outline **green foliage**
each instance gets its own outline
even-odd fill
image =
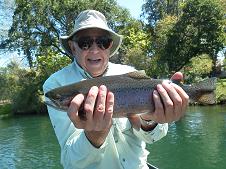
[[[148,59],[147,52],[150,45],[150,40],[149,42],[150,37],[146,30],[144,29],[143,24],[139,21],[132,19],[134,20],[130,20],[129,24],[128,24],[126,29],[120,31],[120,33],[124,35],[124,42],[120,50],[123,55],[121,58],[121,60],[123,63],[132,65],[138,69],[142,69],[143,70],[147,69],[148,65]]]
[[[135,48],[128,49],[126,54],[125,56],[124,63],[135,67],[136,69],[141,70],[147,70],[147,69],[149,65],[149,60],[144,51],[140,48],[133,47]]]
[[[74,19],[82,11],[86,9],[94,9],[99,11],[103,13],[107,18],[112,29],[117,31],[125,27],[127,23],[127,18],[131,17],[127,9],[122,8],[118,6],[115,0],[60,0],[56,1],[44,0],[34,0],[30,1],[22,0],[15,0],[16,6],[13,18],[13,23],[11,28],[9,31],[9,40],[8,46],[10,49],[17,50],[24,54],[29,62],[30,67],[34,67],[33,62],[37,56],[42,55],[46,55],[46,51],[49,50],[66,55],[67,55],[59,46],[59,35],[68,35],[72,32]]]
[[[11,104],[7,103],[8,104],[0,104],[0,119],[6,118],[12,116],[12,111]]]
[[[11,100],[12,96],[13,98],[13,94],[17,89],[17,82],[22,72],[20,71],[19,70],[19,65],[15,62],[13,61],[9,64],[8,64],[7,68],[1,68],[0,75],[0,90],[1,94],[0,96],[0,100]]]
[[[188,83],[192,83],[197,82],[204,78],[208,77],[209,74],[212,70],[213,63],[212,60],[209,55],[205,54],[201,54],[203,55],[200,55],[191,59],[190,60],[188,64],[182,69],[185,77],[186,82]]]
[[[149,62],[149,66],[147,70],[146,69],[146,73],[151,77],[156,78],[168,78],[169,74],[168,76],[168,65],[164,63],[163,64],[159,64],[159,60],[160,56],[156,54],[155,53],[154,57],[151,58]]]
[[[12,112],[11,109],[11,104],[7,103],[9,104],[0,104],[0,115],[9,114]]]
[[[180,14],[181,10],[180,8],[181,0],[170,0],[172,1],[164,0],[147,0],[143,6],[142,7],[143,14],[142,14],[147,20],[149,24],[150,25],[154,27],[157,22],[163,19],[167,16],[169,15],[173,16],[177,16]]]
[[[216,95],[217,103],[226,103],[226,79],[218,79],[216,91]]]
[[[226,71],[226,58],[224,58],[223,63],[224,67],[223,65],[223,70]]]
[[[17,82],[18,89],[16,90],[12,99],[13,107],[13,112],[18,114],[25,113],[39,113],[41,105],[40,104],[41,98],[38,92],[37,91],[39,87],[37,83],[36,74],[37,73],[33,70],[26,70],[24,71],[22,70],[23,73],[21,73],[20,77]]]
[[[150,76],[159,77],[167,77],[169,70],[168,64],[163,60],[162,61],[161,56],[165,54],[165,46],[167,45],[168,41],[169,34],[170,34],[177,21],[177,17],[175,16],[168,16],[158,22],[155,27],[154,35],[153,40],[153,54],[150,68],[151,69],[147,71],[152,75]]]
[[[183,10],[183,14],[175,25],[168,37],[168,41],[165,47],[164,52],[161,56],[161,62],[167,62],[170,71],[177,71],[181,69],[191,58],[203,53],[207,53],[211,58],[215,65],[217,53],[223,48],[224,38],[223,24],[223,10],[220,5],[219,2],[210,0],[188,0]]]
[[[0,91],[4,91],[1,96],[1,100],[8,100],[12,103],[11,108],[12,106],[12,112],[16,114],[20,114],[35,113],[37,114],[46,112],[46,108],[43,102],[43,95],[42,86],[44,82],[51,74],[65,66],[72,61],[68,57],[62,56],[53,52],[48,51],[49,55],[36,57],[38,58],[35,63],[36,67],[32,69],[22,68],[15,62],[11,62],[6,68],[2,68],[2,72],[4,72],[0,74],[0,83],[5,84],[0,87]]]
[[[168,41],[168,37],[170,34],[173,28],[178,20],[179,19],[175,16],[173,16],[167,15],[167,16],[158,22],[155,27],[154,46],[155,53],[162,54],[165,47]]]
[[[69,64],[72,61],[68,58],[69,57],[63,56],[57,53],[52,51],[48,51],[48,55],[43,55],[37,56],[37,59],[35,63],[36,67],[36,71],[38,72],[38,76],[39,76],[41,80],[40,83],[43,84],[45,79],[46,79],[52,74],[62,68]]]

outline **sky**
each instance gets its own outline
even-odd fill
[[[140,18],[140,17],[142,6],[143,5],[145,1],[143,0],[117,0],[117,1],[119,5],[128,9],[129,9],[130,12],[132,16],[138,19]]]

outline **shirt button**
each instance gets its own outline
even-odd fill
[[[124,163],[126,161],[124,157],[123,160]]]

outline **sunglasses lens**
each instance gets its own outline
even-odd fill
[[[104,50],[109,48],[112,41],[113,40],[107,37],[100,37],[96,39],[96,42],[99,48],[102,48],[100,49]]]
[[[92,39],[89,37],[83,37],[79,38],[77,42],[80,49],[81,48],[83,50],[87,50],[91,47],[93,43],[93,39]]]
[[[80,49],[84,50],[88,50],[92,45],[94,42],[95,40],[95,42],[100,49],[104,50],[109,48],[112,41],[113,40],[109,38],[104,36],[100,36],[102,37],[96,37],[98,38],[94,39],[90,37],[81,37],[77,40],[75,40],[77,43]]]

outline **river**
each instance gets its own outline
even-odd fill
[[[185,117],[178,122],[170,124],[168,135],[159,141],[153,144],[148,146],[150,153],[148,161],[161,169],[226,169],[226,106],[208,106],[202,107],[197,106],[193,107],[189,107]],[[48,116],[25,116],[9,119],[0,120],[0,169],[51,169],[62,169],[60,162],[60,150],[49,119]]]

